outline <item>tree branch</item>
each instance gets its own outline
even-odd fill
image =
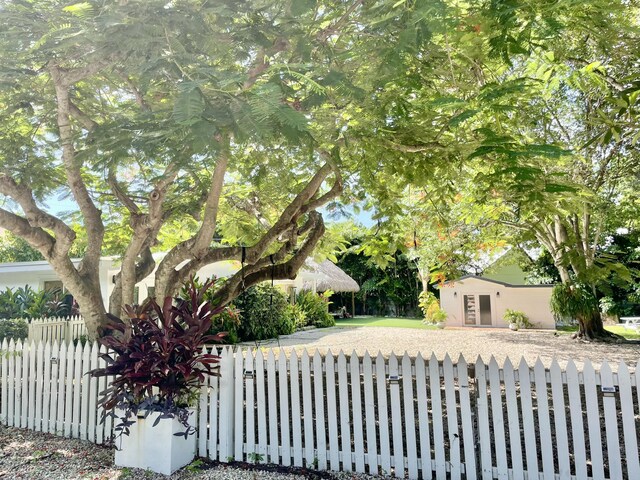
[[[33,227],[45,228],[53,231],[55,235],[55,254],[62,255],[66,255],[76,237],[76,233],[60,219],[44,211],[38,207],[33,196],[31,189],[24,185],[16,183],[14,179],[3,174],[0,174],[0,192],[16,201],[22,209],[29,224]],[[53,250],[50,254],[54,254]]]
[[[73,102],[69,101],[69,106],[70,114],[77,119],[78,119],[85,129],[90,132],[94,131],[98,124],[94,121],[87,115],[78,108]]]
[[[49,68],[56,92],[57,106],[57,122],[59,130],[60,142],[62,149],[62,158],[65,168],[68,185],[83,215],[88,239],[88,247],[81,266],[81,270],[92,271],[97,271],[99,264],[104,235],[104,226],[101,219],[101,213],[95,205],[90,196],[81,174],[81,167],[76,158],[76,153],[73,144],[73,134],[70,121],[72,107],[69,96],[69,87],[74,83],[98,71],[109,63],[108,60],[96,62],[86,67],[69,72],[55,65],[51,64]]]
[[[295,278],[299,270],[304,264],[305,260],[312,254],[317,244],[325,231],[324,223],[322,217],[319,213],[313,212],[312,218],[313,226],[309,235],[297,252],[286,262],[274,265],[271,264],[271,260],[267,257],[262,259],[259,268],[253,267],[253,271],[249,272],[241,270],[232,276],[218,292],[216,292],[215,298],[222,305],[226,305],[234,298],[241,293],[243,288],[247,288],[261,282],[272,278],[277,279],[291,279]],[[282,256],[294,248],[294,245],[286,244],[278,253],[278,257]]]

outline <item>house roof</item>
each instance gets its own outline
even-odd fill
[[[358,292],[360,288],[357,282],[331,261],[325,260],[320,263],[308,258],[303,268],[306,275],[304,276],[303,289],[308,290],[313,290],[314,284],[317,291],[322,291],[331,290],[337,292]]]
[[[468,279],[473,279],[483,281],[500,285],[511,288],[552,288],[555,286],[550,284],[534,285],[519,285],[511,284],[504,282],[474,275],[468,274],[470,275],[465,275],[457,279],[445,282],[444,283],[445,285],[454,283],[462,281]]]

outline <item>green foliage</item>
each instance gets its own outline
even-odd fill
[[[430,308],[435,303],[437,306],[438,300],[434,293],[429,291],[422,291],[419,296],[419,302],[418,304],[423,313],[424,318],[426,319]]]
[[[296,305],[305,313],[306,324],[321,328],[330,327],[335,325],[335,320],[333,316],[328,313],[328,306],[329,304],[326,298],[311,291],[301,291],[296,297]]]
[[[307,316],[306,311],[302,308],[300,304],[289,304],[287,307],[287,314],[293,322],[295,326],[296,330],[298,330],[308,325]]]
[[[52,291],[36,291],[28,285],[24,287],[19,287],[15,289],[7,288],[3,291],[0,291],[0,318],[26,318],[28,319],[46,317],[59,317],[77,314],[77,311],[70,302],[70,297],[63,297],[60,292]]]
[[[237,328],[238,337],[242,341],[262,340],[274,338],[279,336],[293,333],[296,327],[294,318],[289,314],[287,298],[278,288],[265,284],[259,284],[248,289],[235,300],[234,304],[240,316],[240,322]]]
[[[428,291],[422,291],[419,297],[419,304],[424,316],[424,322],[430,324],[435,324],[445,322],[448,316],[446,312],[440,308],[439,301],[433,293]]]
[[[26,262],[31,261],[40,261],[44,260],[43,256],[36,250],[28,244],[25,240],[10,233],[6,233],[0,237],[0,263]]]
[[[507,323],[516,325],[518,329],[524,329],[533,328],[534,326],[530,321],[528,317],[524,312],[510,309],[506,309],[504,313],[503,318]]]
[[[22,319],[0,319],[0,342],[5,339],[23,340],[27,339],[28,335],[28,325],[26,321]]]
[[[571,285],[562,283],[555,286],[552,291],[550,304],[552,311],[557,319],[570,318],[582,320],[588,322],[599,309],[598,301],[596,297],[589,286],[580,283]]]
[[[354,279],[360,286],[360,291],[355,294],[356,314],[376,315],[413,316],[418,307],[417,301],[419,291],[416,278],[417,270],[416,264],[394,247],[390,253],[384,252],[385,260],[382,267],[376,260],[378,256],[387,246],[372,245],[368,238],[353,239],[351,246],[338,256],[338,266]],[[333,298],[334,303],[346,306],[350,312],[352,293],[336,293]],[[383,243],[388,237],[380,235],[377,242]],[[362,234],[362,227],[358,230]]]
[[[265,455],[254,452],[250,452],[247,457],[250,462],[254,463],[258,463],[263,461],[264,460],[264,456]]]

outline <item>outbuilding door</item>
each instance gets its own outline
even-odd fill
[[[463,302],[464,324],[470,326],[489,326],[493,325],[492,319],[491,296],[490,294],[463,294]]]

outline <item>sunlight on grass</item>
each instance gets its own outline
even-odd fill
[[[608,325],[604,328],[611,332],[622,336],[628,340],[640,340],[640,331],[628,329],[621,325]],[[577,326],[563,326],[557,328],[558,333],[570,334],[577,331]]]
[[[436,329],[435,326],[423,324],[421,319],[386,317],[364,317],[362,318],[338,319],[336,322],[336,326],[353,327],[391,327],[402,328],[425,329]]]

